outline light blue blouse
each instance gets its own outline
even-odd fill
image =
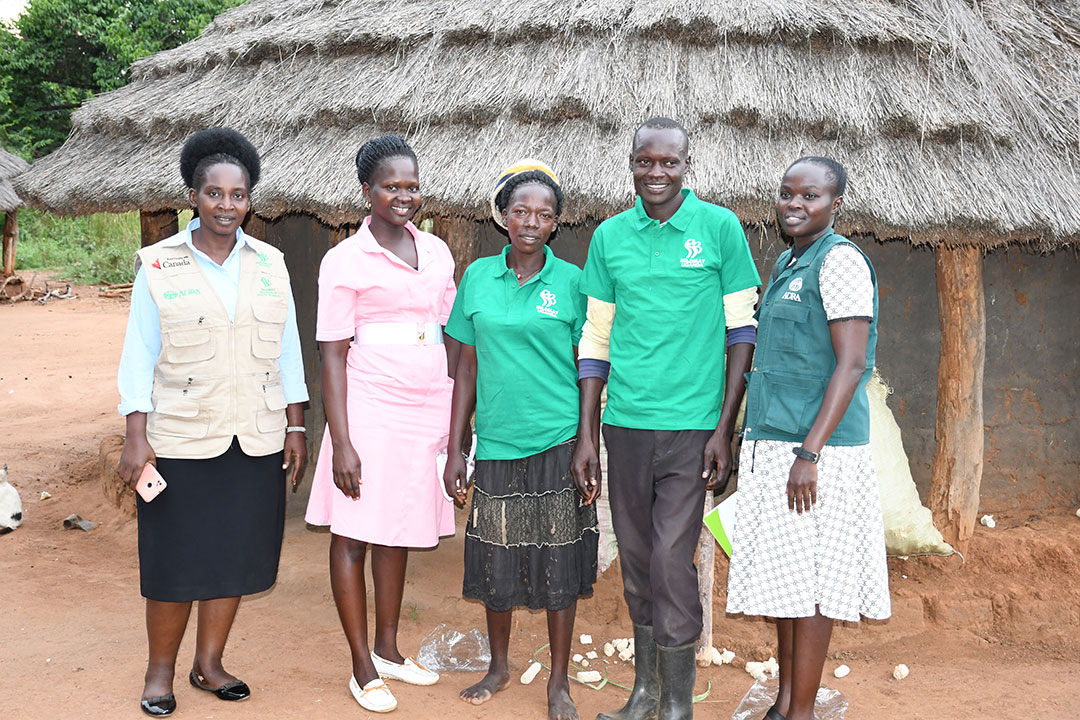
[[[162,345],[158,307],[149,291],[144,268],[139,268],[134,281],[128,322],[118,374],[118,386],[121,398],[118,411],[125,416],[133,412],[151,412],[154,370]],[[247,238],[242,229],[237,228],[236,245],[221,266],[193,245],[191,234],[199,225],[199,218],[194,218],[185,230],[163,241],[167,245],[187,244],[207,279],[225,307],[230,320],[234,319],[239,289],[241,248],[247,244]],[[290,290],[288,297],[288,311],[278,363],[286,402],[291,404],[308,401],[294,301]]]

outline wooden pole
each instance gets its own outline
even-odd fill
[[[14,274],[16,255],[16,249],[18,240],[17,210],[13,209],[5,213],[5,219],[3,232],[2,251],[3,275],[9,276]]]
[[[459,284],[464,271],[478,256],[479,248],[478,223],[468,218],[439,216],[435,218],[433,232],[444,240],[449,247],[456,263],[455,274],[455,282]]]
[[[712,633],[712,607],[715,572],[715,555],[717,543],[710,531],[703,524],[699,538],[697,552],[699,596],[702,607],[702,631],[697,641],[695,654],[698,667],[706,667],[711,664],[713,640]],[[706,492],[703,514],[707,514],[716,505],[712,491]]]
[[[170,209],[155,211],[140,211],[141,246],[146,247],[175,234],[179,231],[177,211]]]
[[[947,542],[962,552],[972,535],[978,509],[984,454],[983,389],[985,350],[985,309],[981,250],[974,246],[951,248],[939,243],[936,250],[936,271],[941,339],[938,374],[938,393],[936,423],[936,446],[928,505],[932,511],[935,523]]]

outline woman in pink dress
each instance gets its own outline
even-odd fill
[[[442,496],[435,456],[446,449],[453,382],[447,377],[458,347],[451,338],[444,345],[442,331],[455,299],[454,260],[443,240],[419,230],[410,221],[421,203],[416,156],[406,142],[394,135],[385,135],[365,143],[356,155],[357,171],[370,212],[357,233],[328,251],[320,267],[317,337],[322,355],[322,392],[328,427],[323,436],[306,516],[308,523],[331,526],[330,571],[334,598],[352,656],[351,692],[362,708],[387,713],[398,704],[381,677],[427,686],[438,681],[438,675],[399,653],[396,636],[409,548],[437,546],[440,537],[454,534],[453,504]],[[364,561],[369,545],[375,589],[376,621],[373,653],[368,650]]]

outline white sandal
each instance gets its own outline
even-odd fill
[[[395,709],[398,704],[386,683],[380,678],[376,678],[369,682],[361,689],[358,682],[353,675],[349,682],[349,689],[357,703],[366,710],[379,713],[386,713]]]
[[[438,673],[426,668],[411,658],[405,658],[403,663],[396,663],[385,659],[372,652],[371,656],[376,670],[380,676],[401,681],[412,685],[428,686],[437,683],[440,678]]]

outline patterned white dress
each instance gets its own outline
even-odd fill
[[[817,607],[824,616],[843,621],[858,621],[861,616],[883,620],[891,615],[883,524],[877,481],[869,446],[824,446],[818,465],[817,502],[810,512],[800,515],[788,509],[786,489],[796,443],[771,440],[744,442],[740,456],[736,518],[736,537],[729,570],[727,612],[783,618],[810,617]],[[823,304],[829,320],[873,316],[873,287],[867,262],[857,250],[843,242],[829,251],[818,274]]]

